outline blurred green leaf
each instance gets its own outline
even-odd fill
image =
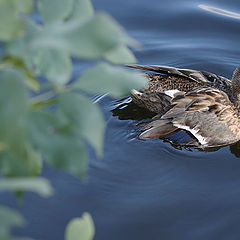
[[[40,84],[37,79],[34,78],[31,71],[26,67],[22,59],[18,58],[15,58],[10,56],[6,56],[3,58],[4,62],[5,63],[0,64],[0,68],[3,68],[7,66],[8,65],[11,67],[15,67],[25,75],[25,76],[24,80],[27,86],[31,89],[37,92],[38,91],[40,90]]]
[[[45,24],[47,24],[55,22],[64,20],[68,17],[72,10],[73,6],[73,0],[38,0],[37,3],[38,9]]]
[[[16,0],[0,0],[0,7],[6,7],[6,6],[12,9],[12,11],[14,11],[20,13],[31,13],[33,9],[33,1],[31,0],[20,0],[22,1]]]
[[[20,152],[23,147],[24,143],[25,117],[26,117],[28,100],[26,88],[24,83],[24,79],[23,75],[18,71],[11,69],[0,70],[0,114],[1,118],[0,131],[0,141],[6,144],[10,148],[15,151]]]
[[[4,41],[4,54],[10,55],[6,58],[1,57],[0,72],[0,175],[13,176],[19,176],[14,178],[1,178],[0,183],[0,191],[8,190],[15,191],[27,190],[35,192],[45,197],[52,194],[52,188],[47,179],[27,177],[40,175],[43,157],[49,165],[65,170],[79,176],[84,176],[86,169],[87,151],[86,142],[90,143],[95,149],[97,156],[101,157],[103,153],[104,131],[105,125],[103,116],[97,105],[93,103],[91,99],[78,93],[70,92],[79,89],[91,93],[98,93],[102,94],[110,91],[113,96],[120,96],[126,94],[131,88],[142,88],[146,82],[144,77],[119,67],[103,63],[85,71],[76,83],[72,84],[75,88],[66,86],[72,75],[72,63],[71,56],[84,59],[94,59],[103,58],[113,63],[134,63],[136,59],[127,46],[135,48],[139,44],[125,33],[122,27],[108,15],[103,13],[95,14],[90,0],[40,0],[36,1],[28,0],[0,0],[0,41]],[[68,224],[66,231],[66,240],[72,240],[80,239],[92,240],[95,233],[93,221],[89,214],[84,214],[82,218],[75,219]],[[20,215],[11,209],[0,207],[0,239],[7,240],[18,239],[10,236],[10,228],[22,225],[24,221]],[[41,25],[32,21],[31,16],[25,16],[32,12],[35,3],[45,24]],[[35,91],[42,90],[41,94],[34,96],[30,100],[29,95],[33,93],[27,89],[26,84]],[[35,79],[39,76],[44,76],[49,81],[45,84]],[[51,108],[45,107],[52,104],[57,104]],[[44,110],[35,110],[45,106]]]
[[[103,94],[108,93],[115,97],[119,97],[128,94],[130,90],[134,88],[139,89],[144,87],[147,83],[147,79],[143,74],[134,72],[118,66],[113,66],[106,63],[100,63],[95,66],[86,70],[80,77],[77,81],[73,83],[73,87],[91,93],[96,93]]]
[[[27,59],[25,58],[23,58],[25,52],[30,52],[31,50],[29,47],[30,42],[33,37],[39,32],[41,31],[42,27],[36,23],[34,22],[29,18],[25,18],[24,21],[24,35],[18,38],[8,42],[4,45],[8,54],[8,55],[17,57],[22,58],[25,60]]]
[[[10,69],[5,69],[0,71],[0,114],[1,118],[0,131],[0,142],[2,146],[2,151],[0,151],[0,167],[1,173],[8,175],[35,175],[40,173],[42,164],[40,155],[36,152],[34,150],[28,142],[26,136],[26,119],[28,111],[28,99],[26,87],[24,83],[24,79],[23,74],[16,70]]]
[[[92,240],[94,237],[95,233],[95,229],[94,224],[92,218],[89,213],[84,213],[82,217],[80,218],[75,218],[70,221],[66,228],[65,235],[65,240]]]
[[[25,221],[21,215],[16,211],[10,208],[4,207],[5,206],[0,206],[0,239],[3,240],[9,240],[13,239],[11,235],[10,231],[12,227],[19,227],[24,225],[25,223]]]
[[[28,144],[24,138],[21,151],[17,151],[17,153],[14,149],[10,149],[0,152],[0,172],[5,175],[8,176],[35,176],[40,174],[41,173],[42,165],[42,160],[40,154],[33,149],[29,143]]]
[[[42,169],[42,159],[40,153],[35,150],[29,143],[28,144],[26,139],[24,142],[24,147],[22,150],[21,154],[16,157],[20,158],[18,160],[18,162],[22,164],[22,167],[24,171],[24,174],[20,174],[26,176],[36,176],[40,174]],[[22,168],[20,166],[17,168],[15,169],[19,170]]]
[[[29,13],[31,12],[33,7],[33,3],[32,0],[20,0],[22,1],[16,0],[0,0],[0,40],[3,41],[8,41],[15,38],[20,35],[23,34],[22,27],[23,29],[23,22],[19,13],[21,12],[25,13]]]
[[[40,61],[39,59],[41,58],[42,54],[42,50],[40,49],[34,49],[34,50],[29,48],[29,45],[34,35],[35,36],[40,30],[41,32],[41,26],[40,26],[29,19],[25,19],[24,24],[24,30],[25,34],[24,36],[9,42],[5,44],[6,51],[8,56],[15,58],[22,59],[24,63],[25,66],[36,74],[38,74],[39,70],[38,65]]]
[[[93,59],[103,57],[105,53],[115,48],[120,44],[125,44],[133,46],[137,46],[137,42],[128,36],[124,31],[121,26],[116,23],[111,17],[103,13],[99,13],[83,24],[76,19],[75,21],[70,21],[59,24],[59,23],[50,25],[52,26],[47,26],[40,32],[33,37],[30,43],[30,47],[34,49],[38,48],[55,49],[61,49],[68,52],[72,55],[76,57],[89,59]]]
[[[0,40],[3,41],[8,41],[20,35],[23,24],[21,20],[19,20],[18,12],[15,10],[14,10],[8,6],[1,6],[0,9]]]
[[[28,128],[31,139],[34,145],[38,150],[42,152],[45,157],[47,163],[54,167],[68,171],[76,175],[80,176],[84,176],[85,172],[86,166],[87,155],[84,143],[82,141],[73,130],[72,127],[67,120],[55,113],[48,112],[44,111],[33,111],[29,116],[29,128]]]
[[[90,0],[74,0],[73,5],[72,13],[68,19],[69,20],[77,20],[83,22],[87,20],[94,15],[94,10]]]
[[[18,178],[20,177],[16,178],[5,178],[0,180],[0,191],[7,191],[5,190],[12,191],[30,191],[35,192],[41,196],[44,197],[48,197],[52,195],[53,193],[53,189],[50,183],[47,179],[41,177],[29,178],[24,177]]]
[[[66,93],[60,95],[59,100],[59,107],[60,109],[74,129],[73,131],[78,134],[82,137],[89,141],[90,144],[94,147],[97,154],[100,158],[103,154],[104,133],[105,125],[103,116],[100,110],[96,104],[95,104],[88,98],[76,93]]]
[[[33,9],[33,1],[31,0],[7,0],[5,1],[12,2],[14,7],[20,12],[24,13],[28,13],[28,14],[32,13]]]
[[[29,49],[28,45],[31,40],[32,36],[40,31],[40,27],[36,24],[30,22],[26,20],[25,25],[26,36],[22,39],[16,40],[8,44],[7,48],[8,54],[9,54],[18,58],[23,58],[28,68],[29,68],[33,71],[35,75],[39,75],[44,76],[49,80],[55,84],[55,86],[61,87],[67,83],[70,79],[72,71],[72,62],[70,58],[69,54],[64,51],[60,50],[52,49]],[[33,81],[29,81],[27,82],[33,84]]]
[[[72,72],[72,62],[69,55],[65,52],[60,50],[50,50],[46,51],[47,50],[43,51],[39,52],[38,61],[36,64],[36,66],[38,74],[46,77],[57,86],[60,87],[66,84],[70,79]]]
[[[105,58],[109,61],[115,64],[126,64],[135,63],[137,61],[134,55],[127,47],[123,45],[120,45],[115,48],[105,53]]]
[[[0,173],[10,176],[30,176],[40,174],[42,165],[42,156],[51,165],[71,172],[80,176],[85,172],[87,155],[85,141],[89,142],[95,149],[97,156],[102,157],[104,137],[104,119],[97,105],[92,103],[90,99],[79,94],[68,91],[78,89],[91,93],[103,94],[107,92],[117,97],[127,94],[133,88],[141,88],[147,83],[143,76],[120,67],[110,65],[106,63],[101,63],[83,73],[76,83],[72,84],[75,89],[67,86],[72,74],[72,56],[84,59],[93,59],[104,58],[113,63],[131,63],[137,61],[127,46],[135,47],[139,44],[125,33],[122,27],[108,15],[103,13],[95,14],[90,0],[40,0],[35,3],[46,25],[35,24],[30,18],[19,13],[30,13],[33,8],[33,0],[0,0],[0,40],[7,41],[4,45],[9,56],[0,66],[0,114],[1,118],[0,131]],[[26,84],[35,90],[39,90],[40,86],[36,80],[37,76],[44,76],[48,81],[49,87],[42,92],[39,96],[34,96],[30,101]],[[32,110],[51,105],[56,104],[51,112],[48,107],[42,111]],[[19,71],[9,70],[9,66],[19,69]]]

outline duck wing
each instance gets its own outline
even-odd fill
[[[166,66],[154,65],[143,65],[133,64],[129,64],[126,66],[137,69],[141,69],[158,73],[165,74],[170,76],[174,76],[184,78],[186,78],[197,83],[202,86],[210,86],[225,91],[225,88],[227,89],[226,91],[229,91],[229,87],[231,87],[231,80],[228,79],[224,77],[211,73],[205,71],[201,71],[189,69],[184,69]]]
[[[173,98],[175,94],[181,91],[185,92],[190,90],[194,88],[206,85],[205,82],[195,80],[190,78],[185,74],[179,71],[175,68],[168,67],[162,66],[154,66],[136,65],[128,65],[127,66],[140,69],[158,72],[157,74],[146,73],[149,81],[147,86],[143,89],[139,91],[134,90],[130,93],[133,100],[136,104],[149,110],[153,112],[159,113],[163,113],[170,109],[170,102],[171,98]],[[151,98],[154,99],[154,103],[152,103]]]
[[[142,130],[142,132],[139,137],[141,139],[159,137],[164,137],[180,129],[184,130],[193,135],[198,141],[198,146],[204,147],[219,146],[234,143],[240,139],[240,124],[237,111],[229,99],[226,93],[217,89],[208,87],[194,89],[186,93],[179,94],[172,99],[171,106],[172,108],[161,117],[159,116],[154,118],[152,122],[146,125]]]

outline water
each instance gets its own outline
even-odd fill
[[[214,152],[200,152],[196,150],[175,149],[170,144],[158,139],[143,141],[136,139],[138,120],[121,120],[110,111],[120,103],[105,96],[99,103],[104,112],[107,125],[105,144],[104,159],[98,161],[91,152],[88,174],[89,178],[88,184],[84,184],[78,179],[67,174],[45,167],[43,174],[51,180],[55,188],[55,195],[48,199],[43,199],[34,194],[26,194],[24,203],[16,207],[15,198],[10,194],[1,195],[0,202],[19,209],[29,222],[25,228],[15,231],[20,235],[27,235],[40,240],[58,240],[63,239],[65,226],[71,218],[80,216],[85,211],[91,212],[96,226],[96,240],[129,240],[161,240],[184,240],[188,239],[201,240],[238,240],[240,235],[239,223],[240,219],[240,163],[238,146],[232,147],[227,146]],[[144,48],[134,51],[141,64],[157,64],[210,71],[230,78],[233,70],[240,62],[239,58],[240,22],[237,15],[220,10],[240,13],[240,1],[219,0],[205,1],[150,0],[146,1],[134,0],[125,1],[95,0],[93,2],[96,8],[106,10],[114,16],[127,30],[130,34],[143,44]],[[80,63],[76,63],[75,69],[80,69]]]

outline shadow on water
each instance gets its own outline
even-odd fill
[[[139,120],[148,119],[154,117],[156,114],[138,106],[132,101],[130,97],[126,97],[117,101],[116,104],[117,105],[112,111],[113,116],[117,116],[119,120]]]

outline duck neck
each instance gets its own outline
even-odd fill
[[[234,103],[235,108],[237,111],[239,116],[240,114],[240,100],[236,100]]]
[[[233,73],[232,80],[232,93],[234,100],[234,104],[239,110],[240,106],[240,66],[238,66]]]
[[[234,91],[233,93],[233,97],[232,101],[235,108],[238,112],[240,116],[240,97],[239,99],[240,95],[238,94],[234,94]]]

